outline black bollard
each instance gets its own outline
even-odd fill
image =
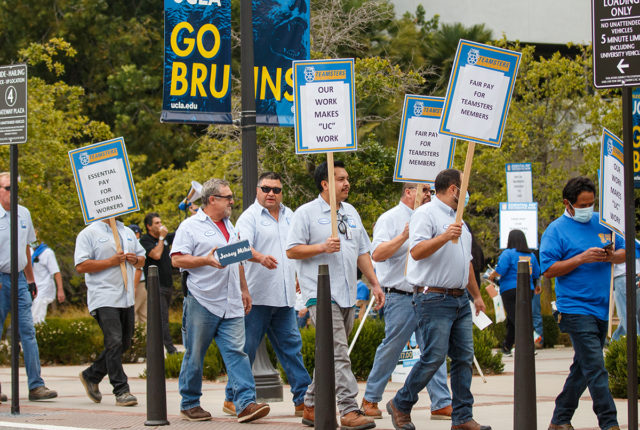
[[[148,276],[146,281],[147,289],[147,382],[147,419],[144,424],[146,426],[155,426],[170,425],[167,416],[165,374],[164,357],[164,349],[162,335],[162,326],[160,310],[160,304],[158,270],[157,266],[151,265],[148,270]]]
[[[515,334],[516,343],[515,354],[514,383],[514,429],[523,430],[537,430],[536,389],[533,330],[531,302],[530,263],[520,261],[518,265],[517,280],[516,303]]]
[[[322,430],[335,430],[336,425],[335,369],[334,364],[333,331],[331,302],[330,281],[328,269],[328,265],[319,265],[318,272],[317,305],[316,324],[315,365],[315,428]]]

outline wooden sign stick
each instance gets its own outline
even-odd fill
[[[329,185],[330,215],[331,213],[331,229],[333,238],[338,238],[337,219],[337,209],[335,189],[334,159],[333,152],[327,152],[328,181]]]
[[[610,291],[610,295],[609,299],[610,299],[609,308],[608,331],[608,337],[611,338],[612,334],[612,322],[614,306],[614,263],[611,263]],[[616,237],[614,232],[612,232],[612,238],[613,248],[615,251],[615,237]],[[618,317],[619,319],[619,314]]]
[[[469,179],[471,171],[473,157],[475,149],[475,142],[469,142],[468,148],[466,156],[464,170],[462,175],[462,179],[461,183],[460,192],[458,199],[458,203],[455,222],[459,224],[462,220],[464,209],[465,198],[468,187]],[[452,239],[452,243],[457,244],[458,242],[458,238]]]
[[[112,230],[116,247],[117,252],[123,251],[118,233],[115,218],[111,217],[113,218],[109,218],[109,224]],[[122,262],[120,265],[125,287],[125,290],[128,290],[128,285],[127,275],[126,262]]]

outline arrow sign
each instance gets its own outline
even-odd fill
[[[621,59],[617,66],[618,70],[623,74],[625,73],[624,69],[628,68],[630,66],[628,64],[624,64],[624,59]]]

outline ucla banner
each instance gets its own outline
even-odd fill
[[[163,108],[162,106],[161,122],[198,123],[231,123],[231,23],[230,0],[164,0],[165,10]]]
[[[254,44],[254,74],[256,98],[256,121],[258,125],[294,126],[293,81],[292,60],[309,60],[310,45],[309,26],[310,7],[307,0],[253,0],[252,5]]]

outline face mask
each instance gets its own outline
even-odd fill
[[[593,205],[586,208],[575,208],[570,204],[571,206],[574,210],[574,214],[573,219],[578,222],[583,223],[587,223],[591,220],[593,212],[594,207]]]
[[[466,207],[469,201],[470,197],[468,191],[466,191],[466,193],[464,205]],[[459,200],[459,197],[454,195],[455,203],[457,204]],[[458,191],[460,191],[460,190],[457,186]]]

